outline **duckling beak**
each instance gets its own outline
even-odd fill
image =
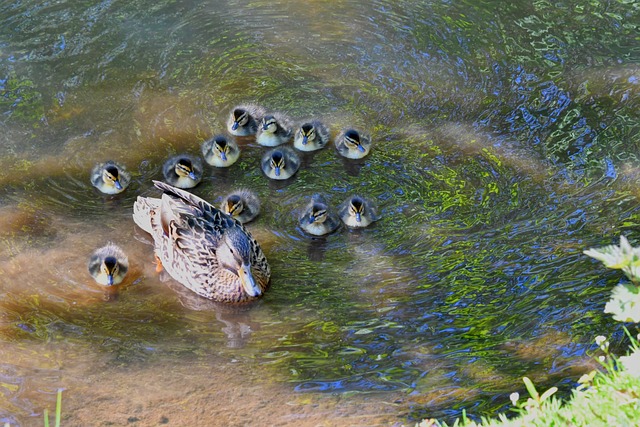
[[[233,131],[237,130],[238,126],[239,128],[239,123],[236,121],[234,121],[231,128]]]
[[[114,279],[113,274],[108,274],[107,277],[107,285],[112,286],[114,283]]]
[[[224,152],[220,152],[220,156],[223,161],[227,161],[227,157],[225,153]]]
[[[189,175],[189,178],[193,180],[197,180],[197,178],[194,172],[192,171],[190,171],[188,177]]]
[[[276,176],[280,176],[280,167],[275,167],[275,174]]]
[[[262,130],[265,131],[268,129],[269,125],[265,123],[264,125],[263,123]]]
[[[303,136],[302,141],[302,145],[306,145],[308,142],[308,136]]]
[[[253,276],[251,272],[251,266],[247,264],[242,264],[238,270],[238,275],[245,291],[248,295],[252,297],[256,297],[262,294],[261,289],[257,285]]]
[[[361,222],[361,215],[359,212],[355,214],[356,220],[357,222]]]
[[[363,153],[365,152],[365,148],[361,145],[363,144],[358,144],[357,147],[358,150]]]
[[[115,179],[114,184],[117,190],[122,190],[123,188],[120,182],[118,181],[120,180],[116,180]]]

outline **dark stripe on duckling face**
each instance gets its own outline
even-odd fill
[[[313,140],[315,137],[315,129],[312,124],[306,123],[301,126],[302,144],[305,145],[308,143],[308,140]]]
[[[270,165],[274,170],[276,176],[280,176],[281,170],[285,168],[285,162],[283,153],[279,151],[276,151],[272,153],[270,161]]]
[[[275,132],[277,129],[277,121],[274,116],[265,116],[262,121],[262,130],[264,131]]]
[[[353,198],[350,202],[349,210],[352,216],[355,216],[357,222],[361,222],[361,217],[364,213],[364,204],[362,200],[358,198]]]
[[[233,119],[232,130],[236,131],[239,126],[244,126],[248,121],[248,112],[243,109],[235,109],[233,112]]]
[[[354,130],[347,130],[344,135],[345,144],[347,145],[349,149],[357,150],[364,153],[366,149],[362,146],[359,133]]]
[[[103,181],[108,183],[112,183],[118,190],[122,190],[122,186],[119,180],[119,173],[118,169],[114,166],[108,165],[110,166],[106,166],[103,172]]]
[[[315,223],[313,222],[321,223],[325,221],[327,217],[327,211],[325,207],[323,206],[313,205],[312,210],[309,221],[310,224]]]
[[[184,177],[188,177],[194,180],[198,179],[197,178],[194,172],[192,162],[188,159],[182,158],[177,161],[175,168],[175,171],[178,176]]]
[[[103,262],[102,269],[103,273],[107,276],[107,284],[110,286],[114,284],[114,277],[118,272],[118,263],[115,257],[106,257]]]
[[[214,142],[213,146],[219,156],[223,161],[227,161],[227,154],[229,150],[229,147],[226,138],[222,137],[217,137],[214,141]]]
[[[224,204],[224,209],[226,213],[234,217],[239,215],[243,210],[243,204],[241,198],[237,195],[231,195],[227,200],[225,206]]]

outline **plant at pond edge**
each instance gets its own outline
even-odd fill
[[[605,312],[612,314],[615,320],[623,322],[629,322],[640,323],[640,248],[636,248],[632,247],[624,236],[620,236],[620,245],[611,245],[600,248],[592,248],[584,251],[584,254],[603,262],[607,268],[621,269],[631,282],[617,285],[612,291],[611,297],[605,306]]]
[[[59,389],[57,393],[56,407],[55,420],[55,427],[60,427],[61,415],[62,390]],[[45,427],[49,427],[49,422],[48,409],[44,409],[44,425]]]

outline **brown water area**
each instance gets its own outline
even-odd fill
[[[526,393],[521,378],[532,377],[539,391],[556,386],[567,397],[580,375],[597,368],[592,358],[595,335],[610,335],[613,352],[625,347],[622,329],[602,311],[611,288],[620,278],[581,255],[584,249],[617,241],[620,233],[637,243],[640,112],[637,35],[630,26],[640,11],[621,0],[598,6],[517,2],[317,1],[166,1],[94,2],[18,0],[0,5],[0,357],[0,426],[43,426],[42,411],[55,412],[56,392],[63,389],[62,426],[410,426],[433,416],[451,423],[463,412],[476,419],[508,410],[510,392]],[[279,183],[265,177],[259,166],[264,150],[252,137],[239,137],[240,160],[228,169],[205,166],[203,181],[191,191],[217,206],[228,192],[247,187],[261,198],[261,214],[246,226],[261,245],[272,267],[271,287],[260,301],[242,307],[218,304],[199,297],[156,268],[150,236],[133,224],[131,208],[138,195],[158,197],[151,180],[161,179],[164,160],[183,152],[200,157],[202,141],[224,131],[232,106],[249,102],[288,115],[297,123],[317,117],[330,127],[332,140],[322,151],[301,154],[302,166],[293,178]],[[321,239],[305,234],[298,221],[313,194],[322,194],[334,211],[348,197],[357,194],[374,201],[381,218],[363,230],[341,229]],[[112,241],[126,252],[131,266],[122,284],[108,288],[94,282],[86,267],[92,251]],[[111,196],[100,193],[89,181],[92,166],[107,160],[119,161],[132,175],[125,192]],[[372,136],[372,152],[362,160],[341,159],[332,141],[345,128],[356,128]]]

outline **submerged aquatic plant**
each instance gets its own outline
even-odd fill
[[[633,247],[624,236],[620,236],[620,245],[611,245],[600,248],[592,248],[584,251],[585,254],[604,263],[607,268],[621,269],[631,282],[617,285],[612,291],[611,297],[605,306],[605,312],[612,314],[615,320],[623,322],[640,322],[640,247]]]
[[[60,388],[57,393],[56,406],[55,418],[55,422],[54,426],[56,427],[60,427],[61,417],[61,407],[62,395],[62,391]],[[49,422],[48,409],[44,409],[44,425],[45,427],[49,427],[50,426]]]

